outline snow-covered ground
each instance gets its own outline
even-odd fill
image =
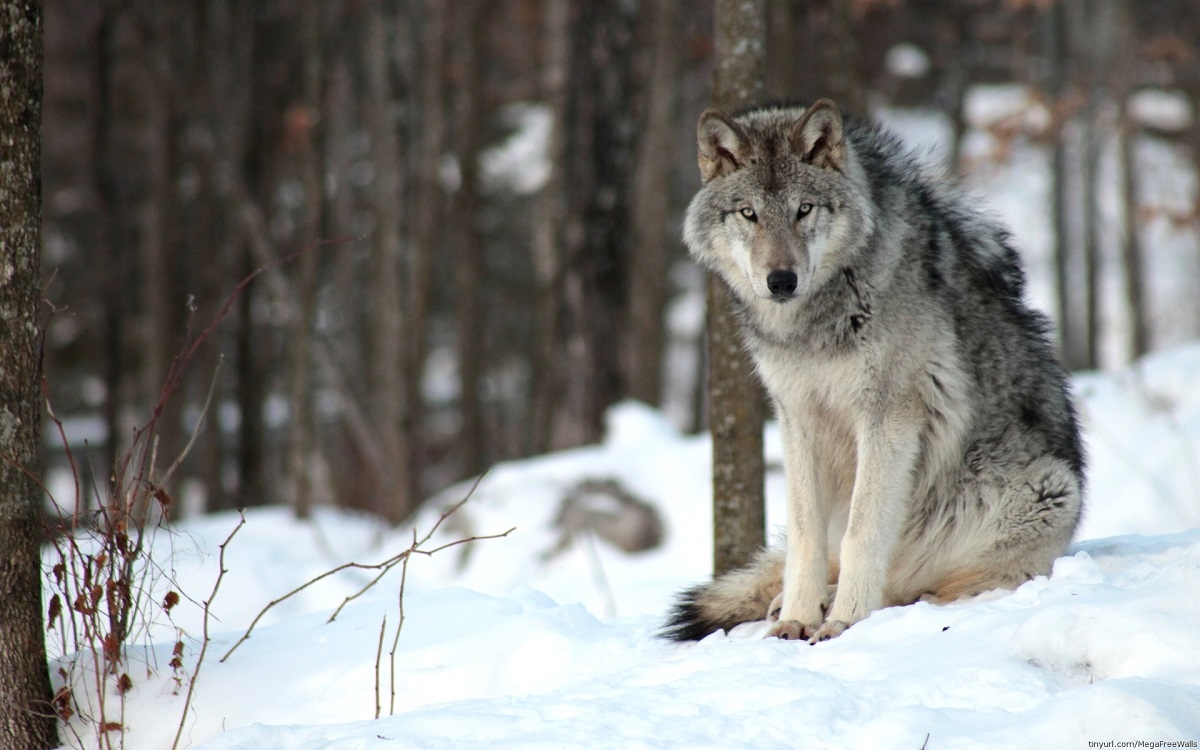
[[[370,578],[364,571],[346,571],[272,609],[246,642],[224,664],[218,661],[267,602],[337,564],[384,561],[412,543],[412,530],[388,530],[370,518],[324,509],[309,523],[297,523],[282,507],[254,510],[227,550],[225,578],[213,607],[212,644],[197,681],[181,745],[208,749],[428,747],[877,748],[1087,748],[1089,741],[1200,741],[1200,343],[1154,356],[1115,375],[1086,375],[1076,379],[1091,461],[1087,516],[1077,542],[1047,578],[947,606],[922,604],[881,610],[832,641],[815,646],[760,638],[764,627],[753,624],[691,644],[670,644],[653,636],[674,590],[706,577],[711,551],[708,438],[681,436],[660,414],[634,403],[614,408],[604,444],[495,467],[468,503],[441,528],[431,544],[516,529],[509,535],[412,559],[403,600],[404,621],[393,662],[388,656],[399,612],[399,569],[352,603],[330,624],[329,612]],[[662,513],[666,536],[658,549],[629,555],[586,533],[562,544],[554,522],[563,494],[583,479],[614,479]],[[175,632],[159,631],[155,647],[133,655],[156,664],[157,675],[134,666],[125,714],[125,748],[170,748],[185,701],[167,666]],[[192,520],[155,539],[161,553],[174,548],[173,574],[180,588],[196,600],[208,597],[216,572],[216,549],[237,523],[236,513]],[[193,670],[202,623],[198,606],[185,601],[173,611],[174,623],[188,634],[185,665]],[[777,467],[768,482],[771,523],[780,521],[782,484]],[[445,494],[416,524],[424,534],[442,508],[467,491],[463,486]],[[377,647],[387,618],[380,674],[382,718],[375,720]],[[777,433],[768,429],[768,456],[779,459]]]

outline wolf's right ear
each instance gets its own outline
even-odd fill
[[[697,126],[698,148],[698,162],[703,183],[706,183],[715,178],[732,172],[746,164],[750,157],[750,142],[745,130],[723,113],[715,109],[706,109],[700,117]]]

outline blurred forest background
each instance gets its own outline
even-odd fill
[[[630,397],[660,406],[691,430],[703,428],[702,279],[686,260],[679,229],[683,208],[697,185],[693,123],[709,100],[713,43],[712,3],[663,0],[46,0],[43,156],[45,296],[60,309],[48,327],[46,359],[52,402],[80,463],[84,503],[98,503],[115,458],[155,407],[174,357],[207,326],[249,273],[263,267],[192,359],[158,423],[160,461],[168,462],[196,438],[170,489],[180,513],[289,502],[304,516],[314,503],[333,502],[403,521],[426,496],[495,462],[599,440],[607,406]],[[766,94],[804,102],[831,94],[850,112],[915,112],[949,132],[946,169],[966,175],[987,165],[965,155],[972,92],[1003,83],[1019,104],[987,124],[990,160],[1003,161],[1017,143],[1045,152],[1053,253],[1053,315],[1070,368],[1111,366],[1200,332],[1200,294],[1162,296],[1156,280],[1199,291],[1200,11],[1193,0],[769,0]],[[1187,177],[1175,187],[1151,190],[1165,170],[1144,161],[1149,149]],[[47,471],[65,471],[61,439],[47,429]],[[205,426],[195,429],[212,392]]]

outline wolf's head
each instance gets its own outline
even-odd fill
[[[872,216],[868,192],[862,187],[853,151],[845,136],[842,117],[833,102],[823,99],[806,108],[759,108],[733,117],[711,108],[701,115],[698,125],[698,159],[703,185],[688,208],[684,237],[694,260],[720,275],[741,296],[784,302],[804,296],[830,276],[870,235]]]

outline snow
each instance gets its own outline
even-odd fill
[[[509,191],[518,195],[532,195],[542,188],[550,177],[548,146],[554,118],[550,108],[540,104],[528,103],[508,106],[503,112],[502,119],[513,128],[513,133],[501,143],[485,150],[480,157],[484,186],[491,191]]]
[[[370,572],[347,570],[274,607],[226,663],[219,661],[267,602],[342,562],[383,562],[413,543],[412,530],[391,530],[371,517],[325,508],[310,522],[297,521],[283,508],[253,509],[228,547],[224,575],[209,626],[213,639],[197,680],[181,746],[212,749],[405,747],[884,748],[1086,747],[1089,740],[1200,741],[1200,367],[1200,343],[1152,356],[1113,375],[1084,374],[1075,382],[1091,460],[1087,515],[1077,542],[1047,578],[942,607],[924,603],[881,610],[832,641],[815,646],[763,639],[764,625],[751,623],[693,644],[671,644],[653,636],[675,590],[705,578],[710,556],[709,439],[681,434],[661,414],[633,402],[613,408],[604,443],[495,467],[469,501],[440,528],[429,546],[469,536],[514,532],[413,559],[406,576],[403,627],[396,642],[394,715],[388,653],[399,617],[397,570],[328,622],[331,611],[369,580]],[[185,666],[194,670],[203,623],[199,607],[185,600],[131,657],[157,666],[157,675],[135,667],[125,710],[125,748],[169,748],[183,713],[184,694],[166,667],[178,626],[186,633]],[[630,556],[588,535],[569,540],[562,552],[553,522],[565,493],[583,479],[612,479],[658,508],[668,531],[662,547]],[[194,600],[207,599],[215,578],[217,549],[239,520],[228,513],[194,519],[155,536],[156,554],[173,551],[172,568],[154,582],[156,600],[174,580]],[[767,432],[769,520],[775,526],[783,519],[778,432]],[[443,508],[469,491],[465,484],[443,494],[414,522],[422,535],[432,528]],[[386,627],[380,678],[382,718],[375,720],[376,663],[381,627]]]
[[[1171,132],[1182,132],[1192,124],[1192,108],[1187,96],[1183,93],[1155,88],[1147,88],[1135,92],[1129,97],[1128,106],[1133,117],[1139,124]]]
[[[968,123],[975,127],[984,129],[996,127],[1006,123],[1017,125],[1030,132],[1042,132],[1049,126],[1052,116],[1044,102],[1040,101],[1031,87],[1014,83],[1005,83],[973,86],[968,91],[964,100],[964,115]]]
[[[885,55],[884,66],[889,73],[901,78],[920,78],[926,75],[932,66],[929,56],[917,45],[906,43],[902,43],[891,46]]]

